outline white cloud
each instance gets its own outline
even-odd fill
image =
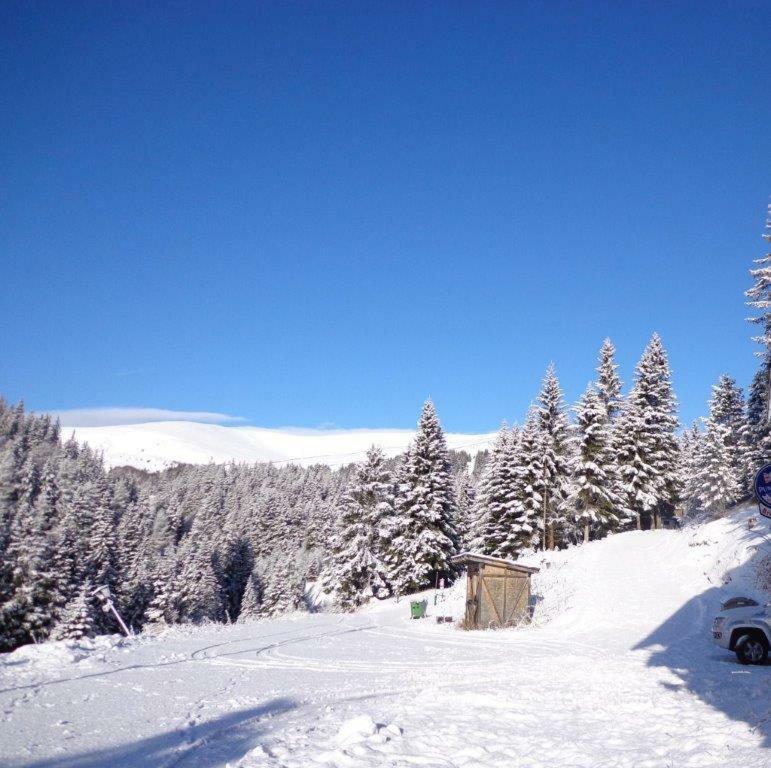
[[[63,427],[89,427],[122,425],[166,421],[188,421],[213,424],[228,424],[244,422],[243,418],[220,413],[189,411],[181,411],[151,408],[109,407],[70,409],[54,411],[48,411],[53,417],[58,417]]]

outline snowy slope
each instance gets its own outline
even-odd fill
[[[448,768],[554,768],[768,767],[771,741],[771,667],[743,667],[709,640],[710,621],[722,598],[747,593],[767,599],[756,580],[757,566],[771,555],[767,522],[748,532],[745,511],[694,530],[629,533],[532,561],[543,566],[533,585],[539,599],[533,626],[517,630],[468,633],[429,620],[410,622],[407,603],[384,602],[350,615],[296,616],[232,627],[178,628],[156,638],[143,637],[123,647],[69,648],[52,643],[0,657],[0,764],[14,768],[74,768],[162,766],[270,768],[425,766]],[[435,611],[462,610],[462,593],[455,588],[444,604]]]
[[[178,462],[197,464],[237,461],[249,462],[268,461],[306,465],[321,463],[335,467],[360,460],[371,445],[378,444],[389,457],[403,452],[415,432],[410,430],[312,430],[225,426],[183,421],[169,421],[117,426],[61,428],[65,439],[74,432],[76,439],[104,453],[107,466],[127,465],[153,471],[160,470]],[[466,450],[473,455],[489,446],[496,433],[474,434],[450,434],[446,436],[450,448]]]

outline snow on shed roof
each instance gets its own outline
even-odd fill
[[[479,563],[503,566],[510,569],[530,574],[539,572],[539,568],[525,566],[510,560],[493,557],[477,553],[467,552],[463,552],[451,558],[451,562],[458,564]]]

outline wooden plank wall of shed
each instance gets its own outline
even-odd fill
[[[517,623],[527,615],[529,603],[529,578],[524,574],[520,574],[503,567],[492,565],[486,565],[482,567],[477,590],[479,604],[477,627],[483,628],[509,626]]]

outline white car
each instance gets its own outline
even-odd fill
[[[762,664],[766,662],[771,644],[771,613],[768,605],[763,606],[753,599],[744,597],[735,597],[721,604],[720,612],[713,621],[712,632],[713,640],[717,645],[735,652],[740,662],[744,664]]]

